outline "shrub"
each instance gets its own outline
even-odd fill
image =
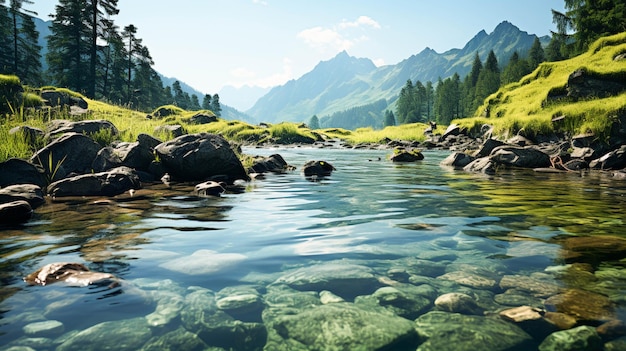
[[[13,75],[4,75],[0,74],[0,115],[5,114],[3,115],[13,114],[16,108],[21,105],[21,93],[23,92],[23,88],[18,77]]]

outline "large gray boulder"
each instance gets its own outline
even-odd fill
[[[73,122],[66,120],[55,120],[50,122],[47,128],[49,136],[55,136],[70,132],[83,134],[87,135],[104,132],[110,133],[113,137],[119,134],[118,130],[110,121],[104,120],[89,120]]]
[[[0,204],[0,225],[10,225],[19,224],[28,221],[31,217],[33,212],[32,208],[27,201],[22,200],[18,200],[12,202]]]
[[[31,157],[30,161],[42,167],[45,171],[53,180],[58,179],[66,174],[73,173],[82,174],[91,172],[92,163],[100,149],[100,145],[90,138],[80,133],[66,133],[54,141],[38,151]]]
[[[269,317],[269,312],[264,317],[268,331],[268,339],[265,350],[367,350],[415,350],[419,344],[419,340],[412,323],[407,319],[386,313],[361,309],[352,304],[343,302],[313,307],[290,314],[281,314]]]
[[[121,166],[126,166],[138,170],[147,171],[154,158],[152,149],[138,142],[131,143],[127,142],[118,142],[104,148],[99,151],[93,162],[92,167],[96,172],[104,171]]]
[[[13,158],[0,163],[0,187],[4,187],[19,184],[34,184],[43,187],[46,185],[46,179],[44,173],[44,169],[28,161],[20,159]]]
[[[0,189],[0,203],[4,203],[16,201],[20,200],[27,201],[32,208],[39,206],[45,203],[44,194],[42,189],[40,186],[33,184],[16,184]]]
[[[539,168],[548,167],[551,165],[550,158],[548,155],[541,151],[531,147],[526,147],[524,148],[516,146],[502,146],[494,149],[491,154],[490,159],[497,164],[503,164],[509,166],[528,168]]]
[[[155,150],[165,169],[175,180],[188,181],[205,180],[211,178],[222,178],[231,183],[238,179],[248,179],[245,169],[228,142],[221,135],[207,133],[184,135],[158,145]]]
[[[132,169],[125,167],[119,167],[106,172],[81,175],[60,180],[53,183],[48,186],[48,193],[53,196],[57,197],[70,196],[114,196],[125,192],[131,189],[136,189],[140,188],[139,176]]]

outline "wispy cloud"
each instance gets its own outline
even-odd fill
[[[252,0],[253,4],[256,4],[266,6],[268,5],[268,2],[264,0]]]
[[[234,81],[227,82],[227,85],[231,85],[236,87],[240,87],[245,85],[252,86],[257,86],[265,88],[281,85],[293,78],[293,64],[291,59],[287,58],[283,58],[282,71],[268,76],[259,77],[259,74],[245,67],[240,67],[235,69],[230,72],[232,77],[234,77]]]
[[[296,35],[310,46],[323,51],[326,50],[340,51],[349,49],[358,43],[369,40],[369,37],[365,34],[367,29],[380,29],[381,27],[379,23],[373,19],[367,16],[360,16],[354,21],[350,21],[344,20],[331,28],[327,28],[319,26],[303,30]],[[360,28],[360,31],[354,31]]]

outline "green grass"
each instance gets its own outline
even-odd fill
[[[583,67],[592,76],[626,81],[626,61],[614,61],[613,58],[619,54],[626,52],[626,32],[600,39],[594,43],[586,53],[571,59],[558,62],[549,62],[541,64],[536,70],[519,81],[505,86],[487,98],[482,106],[478,108],[473,118],[457,119],[452,122],[470,129],[478,125],[487,124],[493,125],[495,133],[503,137],[523,133],[530,136],[539,134],[562,133],[576,134],[585,133],[592,133],[601,139],[606,139],[619,111],[626,111],[626,93],[611,97],[591,97],[581,100],[548,98],[555,95],[564,94],[570,74]],[[552,117],[566,116],[561,123],[552,124]],[[487,107],[491,113],[489,118],[479,117]]]

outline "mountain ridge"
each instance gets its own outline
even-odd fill
[[[386,99],[388,103],[387,108],[392,108],[401,89],[408,79],[435,83],[440,77],[444,79],[456,73],[463,77],[469,72],[476,52],[484,63],[490,50],[494,50],[500,66],[504,66],[513,52],[518,51],[522,57],[526,55],[537,36],[523,31],[508,21],[502,21],[489,35],[485,30],[481,30],[468,41],[463,48],[453,48],[440,54],[428,47],[396,64],[376,67],[370,59],[351,57],[346,51],[342,51],[330,60],[322,61],[309,72],[297,79],[293,79],[282,85],[273,88],[256,102],[246,113],[259,121],[275,122],[284,121],[307,121],[312,115],[325,116],[351,108],[375,103],[381,99]],[[550,37],[541,37],[542,42],[546,45]],[[382,119],[382,111],[372,111]],[[336,75],[332,77],[328,76],[329,72]]]

